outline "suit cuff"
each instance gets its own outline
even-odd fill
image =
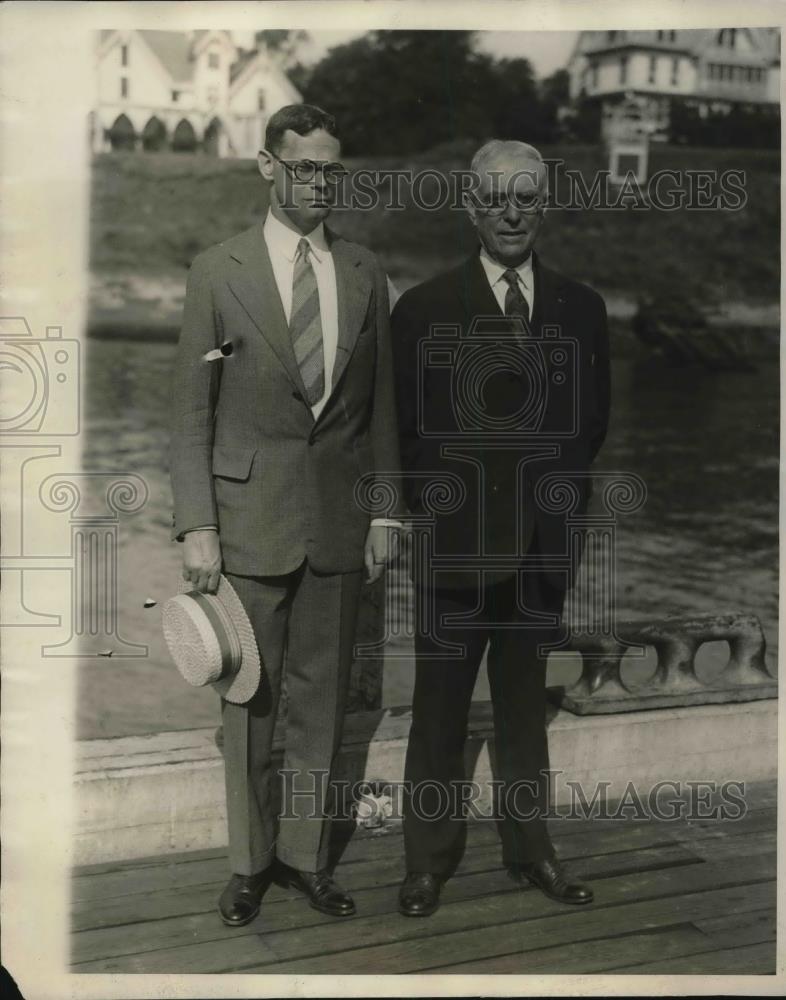
[[[371,521],[371,526],[382,526],[402,528],[403,526],[402,522],[394,519],[384,518],[373,518]]]

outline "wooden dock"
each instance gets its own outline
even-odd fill
[[[229,875],[224,851],[205,851],[84,867],[73,872],[72,972],[155,973],[397,974],[408,973],[527,974],[774,974],[776,961],[776,790],[773,783],[746,789],[747,814],[737,820],[551,820],[550,825],[556,848],[570,873],[593,884],[595,903],[581,908],[553,903],[534,888],[518,889],[501,867],[499,842],[493,822],[471,822],[466,852],[457,873],[443,888],[441,909],[429,919],[405,918],[397,913],[397,889],[403,874],[403,844],[399,825],[381,832],[358,831],[345,842],[336,873],[339,882],[354,894],[358,913],[352,918],[332,919],[313,911],[299,894],[273,886],[265,897],[259,917],[243,929],[224,928],[216,911],[217,899]]]

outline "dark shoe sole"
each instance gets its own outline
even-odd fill
[[[251,914],[247,917],[241,920],[231,920],[225,917],[219,907],[218,911],[222,921],[227,927],[242,927],[252,922],[260,914],[260,908],[258,908]]]
[[[399,909],[399,913],[404,916],[416,918],[421,917],[428,917],[435,913],[439,906],[439,902],[432,907],[426,909],[408,910],[400,906]]]
[[[326,915],[336,917],[346,917],[355,915],[356,909],[354,906],[350,909],[336,911],[320,906],[309,899],[308,901],[311,908]]]
[[[570,905],[586,905],[594,901],[594,896],[583,898],[573,898],[562,896],[552,893],[545,889],[536,881],[525,875],[529,883],[540,891],[544,895],[548,898],[554,901]]]
[[[286,888],[293,889],[297,891],[306,898],[311,908],[326,915],[336,917],[346,917],[355,915],[356,911],[354,904],[351,909],[339,910],[334,910],[321,906],[313,901],[308,894],[297,881],[290,879],[286,879],[284,883]]]

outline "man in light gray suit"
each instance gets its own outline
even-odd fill
[[[355,483],[366,474],[396,473],[398,462],[386,276],[372,252],[333,235],[323,224],[330,211],[331,191],[344,173],[334,119],[316,106],[286,106],[270,118],[258,168],[270,186],[270,208],[264,221],[197,256],[190,271],[172,387],[171,477],[175,507],[172,537],[183,542],[183,576],[201,591],[215,591],[222,570],[238,593],[252,623],[264,665],[258,693],[245,705],[222,702],[231,878],[219,901],[219,912],[227,925],[244,925],[256,916],[275,859],[287,881],[301,890],[316,909],[338,916],[354,913],[354,903],[327,872],[329,798],[327,782],[340,742],[363,567],[370,582],[379,577],[390,554],[389,521],[371,521],[355,500]],[[275,773],[270,756],[286,652],[288,704],[285,756],[285,814],[278,824],[270,803]]]

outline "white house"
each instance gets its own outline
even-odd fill
[[[729,110],[735,105],[777,108],[780,97],[780,30],[776,28],[727,28],[721,29],[635,30],[585,31],[580,33],[568,64],[571,99],[582,97],[602,104],[605,122],[611,118],[615,104],[633,96],[644,109],[643,128],[656,136],[663,134],[668,126],[670,105],[673,98],[680,98],[695,106],[701,114]]]
[[[302,97],[289,80],[278,59],[263,45],[249,51],[237,47],[228,31],[209,30],[182,32],[147,30],[106,30],[99,33],[97,48],[97,101],[91,117],[91,144],[95,153],[115,149],[203,151],[222,157],[254,157],[263,143],[268,117],[284,105],[302,102]]]

